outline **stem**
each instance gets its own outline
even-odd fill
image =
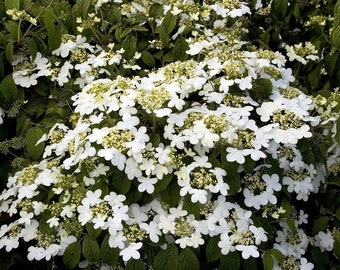
[[[156,117],[153,111],[152,116],[152,121],[153,127],[152,128],[154,134],[156,131],[157,126],[156,125]]]
[[[21,17],[19,20],[17,34],[17,41],[19,44],[21,39],[20,36],[21,22],[22,22]]]

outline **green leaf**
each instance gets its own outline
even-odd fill
[[[193,203],[191,200],[191,194],[190,196],[189,194],[185,196],[183,203],[183,210],[189,211],[187,212],[190,214],[192,214],[196,217],[194,218],[199,218],[200,214],[200,204],[196,203]]]
[[[312,151],[306,151],[308,152],[304,152],[303,155],[303,161],[307,164],[315,164],[315,156]]]
[[[14,82],[12,75],[7,75],[3,80],[1,83],[0,87],[0,91],[2,95],[5,99],[6,101],[11,102],[15,101],[17,97],[18,93],[17,87],[15,83]]]
[[[147,258],[151,265],[155,264],[154,263],[154,260],[156,256],[159,249],[159,248],[146,244],[143,244],[143,249]]]
[[[241,264],[239,254],[236,252],[232,252],[228,254],[221,256],[219,268],[221,270],[229,269],[236,270],[240,269]]]
[[[142,260],[138,259],[139,260],[135,260],[131,259],[133,260],[129,260],[126,265],[124,269],[127,270],[145,270],[146,268],[146,266]]]
[[[173,53],[171,51],[169,52],[168,53],[164,55],[163,60],[165,62],[173,62],[175,61]]]
[[[283,263],[284,257],[281,251],[277,249],[270,249],[270,252],[273,256],[279,263]]]
[[[243,260],[242,259],[242,263],[243,269],[252,270],[257,270],[258,268],[257,264],[257,260],[255,258],[251,257],[249,259]]]
[[[154,269],[157,270],[177,270],[178,268],[178,259],[179,261],[178,251],[176,246],[172,244],[170,244],[166,250],[161,250],[156,256],[154,262]]]
[[[180,189],[177,183],[177,181],[171,181],[165,190],[163,190],[160,192],[160,196],[163,201],[173,207],[177,205],[180,198]]]
[[[17,23],[13,21],[7,21],[6,23],[6,27],[11,36],[14,40],[20,40],[22,35],[22,32],[20,28],[19,27],[18,23]]]
[[[3,187],[6,183],[7,185],[7,181],[9,173],[12,171],[11,162],[9,160],[5,160],[1,162],[0,167],[0,184],[3,184]],[[1,125],[0,128],[1,130]]]
[[[121,39],[122,29],[118,27],[118,28],[115,29],[115,34],[114,34],[117,41],[121,42],[122,38]]]
[[[4,76],[5,72],[5,67],[4,58],[2,57],[3,55],[3,53],[0,53],[0,78],[3,78],[5,75]],[[0,101],[2,105],[2,98],[0,95]]]
[[[65,18],[64,23],[66,27],[69,31],[71,34],[71,32],[75,32],[77,31],[76,26],[77,28],[76,19],[76,14],[75,16],[74,12],[72,8],[72,12],[68,12],[67,16],[66,14],[66,20]]]
[[[328,252],[321,252],[320,248],[318,247],[312,246],[311,249],[311,258],[315,267],[314,269],[328,269],[330,264]]]
[[[48,39],[48,43],[51,50],[53,50],[57,49],[60,45],[62,36],[60,31],[56,25],[54,24],[54,20],[52,16],[50,14],[52,13],[46,13],[46,15],[44,17],[44,23],[47,29]]]
[[[97,241],[86,235],[82,243],[82,252],[85,258],[90,262],[96,262],[99,260],[100,254],[100,249]]]
[[[324,61],[326,63],[323,65],[329,75],[332,75],[334,70],[335,69],[338,58],[338,54],[336,53],[332,53],[334,54],[329,54],[325,57]]]
[[[83,18],[86,18],[89,12],[88,11],[89,8],[91,4],[91,0],[77,0],[76,3],[75,7],[74,5],[75,13],[79,16]]]
[[[337,238],[334,242],[333,246],[333,250],[335,255],[339,260],[340,258],[340,242]]]
[[[139,25],[136,25],[131,28],[133,31],[145,32],[147,32],[150,30],[144,27]]]
[[[31,120],[25,115],[20,115],[17,121],[16,130],[16,134],[20,135],[21,136],[25,136],[23,135],[27,132],[26,131],[32,124]]]
[[[286,222],[289,228],[294,235],[296,232],[296,225],[294,221],[295,220],[289,219],[287,219]]]
[[[44,234],[49,235],[53,235],[57,232],[56,231],[55,227],[50,227],[48,223],[47,224],[47,220],[51,218],[51,216],[50,212],[45,210],[39,222],[39,231]]]
[[[239,166],[236,162],[224,162],[226,163],[222,163],[222,165],[225,169],[227,172],[227,176],[225,177],[225,181],[226,181],[230,188],[228,192],[228,194],[232,195],[236,194],[239,190],[241,186],[241,182],[239,172],[238,174],[237,170]]]
[[[179,270],[188,270],[186,269],[195,270],[199,270],[200,268],[199,260],[198,259],[191,249],[187,247],[181,251],[179,258]]]
[[[336,17],[340,16],[340,1],[337,1],[337,2],[334,7],[334,17]]]
[[[162,25],[164,31],[168,34],[170,34],[175,27],[176,25],[177,20],[177,16],[174,15],[170,12],[172,11],[168,11],[165,16],[163,20],[161,25]]]
[[[154,58],[152,54],[145,50],[141,52],[141,58],[144,63],[148,66],[151,67],[151,68],[155,66],[155,62]]]
[[[66,267],[67,268],[71,269],[75,268],[78,264],[80,260],[81,254],[81,244],[78,242],[74,242],[70,244],[69,244],[65,250],[64,254],[63,255],[63,261]]]
[[[5,52],[6,58],[9,62],[11,62],[13,58],[14,47],[13,42],[8,42],[6,46]]]
[[[321,231],[325,231],[325,230],[330,219],[330,217],[326,216],[322,216],[318,218],[313,224],[313,228],[312,230],[314,235],[319,234],[317,233]]]
[[[286,15],[287,9],[288,11],[289,0],[273,0],[271,4],[271,11],[274,17],[278,18],[279,20],[284,18],[283,17]]]
[[[4,1],[0,1],[0,17],[3,18],[6,16],[6,9]],[[3,33],[0,34],[1,35],[3,35]],[[1,40],[3,39],[1,38],[0,38]],[[0,43],[2,43],[1,41]]]
[[[33,60],[34,60],[36,56],[38,51],[37,46],[37,44],[32,38],[26,37],[23,41],[28,47]]]
[[[300,20],[302,19],[300,10],[300,6],[301,5],[297,4],[294,6],[294,10],[293,13],[296,19]]]
[[[157,181],[157,182],[154,186],[155,188],[155,192],[158,192],[163,190],[167,188],[168,184],[170,183],[173,178],[173,174],[169,174],[164,176],[163,177],[161,180]]]
[[[158,147],[161,142],[161,138],[159,134],[155,133],[149,135],[150,139],[150,141],[154,147]]]
[[[220,241],[219,237],[216,236],[216,237],[211,238],[208,243],[206,249],[206,253],[207,261],[210,262],[215,261],[219,259],[221,255],[221,250],[218,246],[218,242]]]
[[[168,47],[169,45],[170,37],[169,39],[169,34],[167,34],[165,30],[164,30],[162,25],[160,25],[158,29],[157,27],[157,32],[159,32],[160,38],[161,41],[164,48]]]
[[[267,98],[271,94],[273,86],[270,80],[265,78],[261,78],[253,81],[253,86],[251,90],[250,91],[251,96],[256,100],[263,99]]]
[[[256,163],[250,156],[247,156],[245,159],[245,163],[243,165],[244,169],[246,173],[251,173],[255,167]]]
[[[40,128],[36,126],[29,129],[26,135],[25,142],[26,148],[28,153],[33,160],[37,160],[42,154],[44,150],[45,146],[45,144],[46,143],[42,142],[37,145],[37,141],[43,136],[43,133]]]
[[[149,17],[153,18],[157,18],[161,16],[162,16],[163,12],[163,5],[158,3],[154,3],[150,6],[149,11]]]
[[[310,84],[312,88],[312,89],[316,88],[318,84],[320,81],[321,70],[321,66],[320,65],[316,67],[316,68],[309,72],[307,79],[308,77],[308,83],[310,83]],[[340,35],[340,32],[339,33]]]
[[[340,207],[338,207],[336,211],[336,216],[339,221],[340,221]]]
[[[292,206],[288,199],[286,198],[285,197],[282,201],[281,206],[285,211],[285,213],[281,214],[283,215],[281,216],[286,218],[290,216],[292,210]]]
[[[263,256],[263,262],[264,270],[272,270],[274,266],[274,260],[271,254],[269,253],[271,252],[265,252]]]
[[[6,10],[13,9],[20,9],[20,0],[5,0],[5,2]]]
[[[123,40],[122,44],[122,48],[125,50],[123,54],[124,59],[132,59],[134,56],[136,51],[137,41],[136,37],[131,35],[129,35]]]
[[[339,117],[336,122],[336,130],[335,139],[338,144],[340,144],[340,117]]]
[[[86,229],[90,238],[94,240],[99,236],[102,231],[101,229],[94,229],[94,227],[93,223],[87,223],[86,225]]]
[[[136,186],[132,186],[132,187],[126,195],[127,200],[131,202],[131,203],[133,202],[137,202],[142,198],[143,194],[145,198],[148,202],[147,196],[148,198],[148,194],[146,194],[144,195],[141,191],[140,193]],[[152,199],[150,200],[149,201],[149,202],[153,200]]]
[[[119,38],[122,39],[123,38],[132,32],[132,28],[127,28],[123,30],[120,34]]]
[[[119,258],[119,254],[120,250],[117,248],[111,248],[108,243],[110,235],[106,235],[101,245],[100,253],[100,257],[106,265],[112,266],[116,264]]]
[[[114,5],[113,7],[112,5],[108,13],[108,17],[113,19],[113,22],[121,22],[122,18],[121,12],[119,8],[118,7]]]
[[[340,49],[340,25],[338,25],[334,27],[331,33],[331,34],[330,38],[331,42],[335,48]]]
[[[188,56],[186,52],[189,48],[189,46],[184,37],[178,37],[175,43],[173,50],[173,55],[175,60],[178,60],[183,61],[187,60]]]
[[[112,174],[111,181],[112,184],[120,194],[125,194],[130,190],[132,181],[128,179],[125,173],[118,170],[117,169],[113,175]]]

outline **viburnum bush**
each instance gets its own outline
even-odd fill
[[[56,1],[8,0],[0,3],[1,22],[0,43],[3,48],[0,68],[1,82],[1,138],[0,149],[3,155],[1,169],[2,192],[0,196],[0,247],[7,252],[22,248],[30,261],[45,261],[48,269],[80,268],[93,269],[329,269],[339,269],[340,245],[340,177],[340,95],[339,91],[340,3],[335,1],[240,1],[236,0],[206,1],[149,0],[145,1],[104,0]]]

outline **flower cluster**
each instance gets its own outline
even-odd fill
[[[264,249],[277,249],[284,259],[275,259],[275,269],[312,269],[313,265],[304,257],[310,244],[331,252],[334,240],[330,231],[318,233],[312,242],[301,227],[309,222],[302,209],[284,203],[288,200],[304,203],[321,188],[328,170],[339,165],[340,151],[334,140],[336,113],[326,119],[326,110],[337,107],[337,102],[307,95],[295,86],[291,68],[286,67],[287,57],[281,53],[249,46],[242,38],[247,31],[239,19],[251,12],[246,4],[237,0],[229,1],[205,1],[202,6],[189,1],[164,1],[161,19],[155,20],[159,28],[168,16],[176,16],[179,26],[173,39],[185,32],[188,47],[185,60],[171,62],[143,73],[132,73],[128,77],[111,71],[123,64],[126,69],[141,70],[142,66],[138,52],[128,61],[123,56],[124,50],[111,43],[104,47],[92,45],[84,36],[64,35],[60,47],[47,57],[38,52],[35,59],[15,55],[13,78],[17,85],[28,88],[39,83],[39,78],[44,77],[59,85],[72,84],[80,88],[71,98],[74,113],[70,118],[70,123],[57,123],[37,142],[46,144],[42,160],[28,166],[9,177],[7,186],[0,196],[0,213],[7,213],[14,221],[0,228],[0,247],[9,251],[18,247],[20,241],[29,242],[28,259],[41,260],[64,254],[69,245],[83,238],[87,225],[107,236],[110,248],[118,249],[122,262],[141,258],[143,248],[147,243],[164,247],[174,243],[182,249],[187,247],[198,248],[214,237],[222,255],[239,251],[243,259],[261,257]],[[306,160],[301,146],[313,144],[313,135],[321,125],[323,135],[332,134],[327,165]],[[318,60],[318,53],[312,43],[286,46],[288,60],[305,63]],[[133,5],[133,12],[147,15],[150,4],[142,1]],[[92,23],[78,19],[79,33],[98,22],[96,15],[91,13]],[[94,8],[98,9],[110,1],[97,1]],[[196,31],[185,31],[194,24]],[[134,15],[127,12],[124,16],[130,17]],[[157,4],[161,1],[145,1]]]

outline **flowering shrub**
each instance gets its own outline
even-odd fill
[[[251,269],[311,269],[336,264],[340,253],[340,203],[336,197],[338,193],[340,154],[339,87],[330,78],[324,89],[318,89],[320,81],[338,71],[336,67],[340,39],[332,33],[338,30],[340,4],[328,4],[335,16],[311,17],[304,27],[319,26],[331,37],[326,52],[322,52],[314,39],[289,44],[286,40],[260,45],[255,37],[259,31],[262,39],[269,29],[258,27],[252,32],[251,25],[267,16],[270,8],[273,12],[272,20],[279,21],[293,4],[285,1],[247,3],[239,1],[82,1],[76,3],[35,1],[5,1],[1,11],[6,13],[5,31],[12,39],[6,44],[5,56],[12,66],[12,72],[3,78],[1,85],[3,108],[0,112],[2,124],[10,126],[8,118],[17,116],[16,131],[18,136],[2,141],[1,148],[3,153],[24,151],[11,162],[11,169],[0,197],[0,213],[5,217],[0,230],[0,247],[8,252],[22,245],[27,249],[27,259],[51,261],[54,266],[107,269],[219,269],[229,267]],[[317,81],[305,85],[305,73],[315,74],[319,72]],[[324,211],[315,214],[314,204]]]

